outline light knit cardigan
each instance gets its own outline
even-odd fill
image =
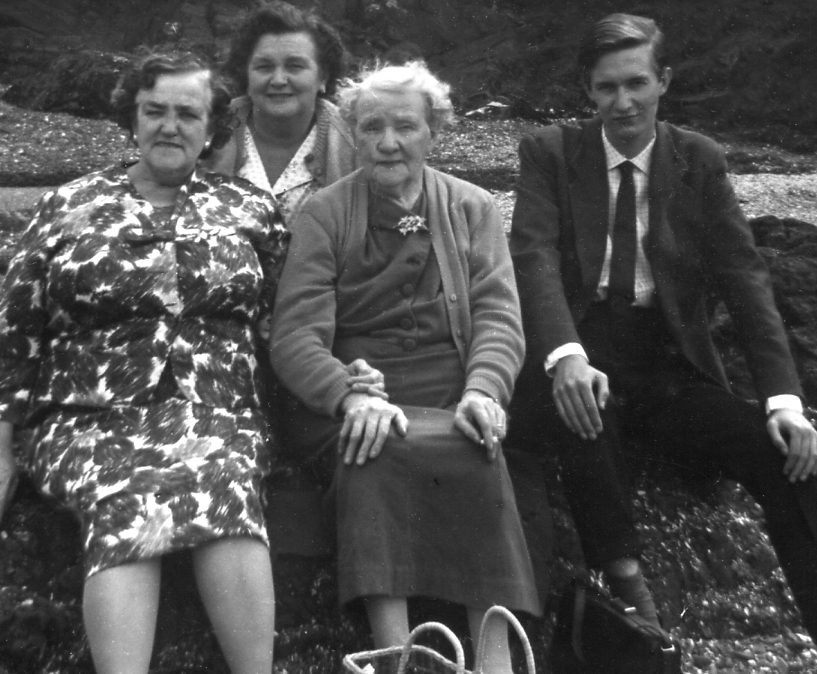
[[[480,390],[507,407],[524,355],[524,343],[518,298],[513,269],[500,214],[490,194],[477,186],[426,167],[423,172],[432,244],[440,269],[451,333],[466,372],[466,389]],[[368,183],[362,171],[357,171],[315,194],[306,204],[296,225],[278,291],[270,345],[271,362],[282,383],[313,410],[332,416],[339,414],[339,405],[349,391],[349,374],[331,352],[335,334],[336,282],[345,272],[346,259],[352,247],[362,245],[367,231]]]

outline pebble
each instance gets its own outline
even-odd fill
[[[692,655],[692,663],[700,669],[705,669],[709,667],[712,662],[712,658],[707,656],[699,655]]]

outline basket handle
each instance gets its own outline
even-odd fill
[[[513,627],[520,639],[524,650],[527,666],[528,674],[535,674],[535,666],[533,654],[529,639],[524,629],[519,621],[513,613],[506,608],[502,606],[495,605],[486,611],[481,626],[478,646],[478,650],[474,672],[476,674],[485,674],[483,670],[485,659],[485,646],[488,624],[494,616],[502,617]]]
[[[418,636],[424,632],[435,630],[442,632],[453,646],[456,654],[456,674],[465,674],[465,660],[463,648],[459,640],[452,630],[443,624],[438,622],[426,622],[415,627],[411,632],[407,640],[402,649],[398,667],[397,674],[405,674],[412,647]]]

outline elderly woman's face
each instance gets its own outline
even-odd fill
[[[427,156],[433,145],[436,135],[429,127],[427,119],[427,106],[424,96],[416,90],[392,91],[373,89],[361,93],[356,106],[357,120],[355,133],[358,155],[369,179],[382,191],[399,197],[417,193],[422,185],[422,171]]]
[[[157,77],[153,88],[140,90],[136,97],[136,115],[133,132],[135,140],[140,152],[140,164],[160,183],[186,178],[193,170],[205,145],[212,137],[209,127],[211,100],[212,96],[209,81],[210,74],[204,70],[195,72],[164,74]]]

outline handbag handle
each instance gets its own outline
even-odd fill
[[[513,613],[503,606],[495,605],[486,611],[482,623],[479,636],[478,651],[476,658],[475,674],[484,674],[485,652],[485,647],[488,624],[494,616],[504,618],[514,629],[519,637],[522,644],[526,660],[528,674],[535,674],[535,666],[533,654],[529,639],[524,629],[519,621]]]
[[[465,660],[463,648],[459,640],[452,630],[443,624],[436,622],[427,622],[419,625],[412,630],[402,649],[398,667],[397,674],[405,674],[412,647],[418,636],[424,632],[436,630],[443,633],[454,647],[456,660],[456,674],[465,674]]]

